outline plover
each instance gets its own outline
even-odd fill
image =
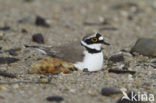
[[[109,43],[105,42],[101,34],[97,33],[93,34],[90,34],[82,38],[82,39],[79,43],[77,42],[72,42],[71,44],[63,45],[56,47],[47,48],[43,47],[31,46],[25,46],[28,47],[35,48],[42,52],[43,53],[51,56],[57,58],[61,59],[65,61],[73,63],[76,68],[80,70],[88,69],[86,70],[91,71],[96,71],[101,70],[103,65],[104,59],[102,49],[102,44],[109,45]]]

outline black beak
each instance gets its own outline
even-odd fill
[[[111,45],[103,40],[102,44],[107,45]]]
[[[82,42],[80,42],[81,46],[83,46]]]

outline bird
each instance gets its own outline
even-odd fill
[[[100,33],[91,33],[93,34],[88,34],[81,39],[80,41],[72,42],[71,42],[68,44],[63,45],[59,46],[47,47],[31,46],[25,45],[25,47],[30,48],[35,48],[44,54],[45,54],[52,57],[58,58],[65,61],[73,63],[76,68],[80,70],[86,70],[92,72],[92,71],[96,71],[101,70],[103,66],[104,58],[102,49],[102,45],[110,45],[110,44],[104,41],[104,39]]]
[[[81,70],[87,69],[89,71],[96,71],[101,70],[103,65],[104,59],[102,49],[102,44],[109,45],[110,45],[109,43],[105,42],[101,34],[97,33],[95,34],[93,34],[85,36],[81,41],[81,44],[85,49],[83,53],[84,55],[83,60],[79,62],[77,62],[74,64],[76,68],[80,69]]]

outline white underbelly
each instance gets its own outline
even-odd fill
[[[103,54],[102,53],[99,53],[95,54],[91,54],[86,56],[84,60],[84,68],[86,68],[90,71],[96,71],[102,69],[103,63]]]
[[[88,69],[88,71],[97,71],[102,69],[103,65],[103,53],[102,52],[100,53],[91,54],[87,52],[86,54],[85,52],[85,58],[84,56],[83,62],[79,62],[74,65],[79,69],[83,70],[84,69]]]

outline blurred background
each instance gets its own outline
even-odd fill
[[[104,50],[106,57],[109,57],[114,54],[118,53],[121,49],[125,49],[129,50],[135,43],[138,38],[145,37],[152,38],[156,38],[156,0],[0,0],[0,50],[3,51],[11,49],[15,50],[20,48],[21,52],[20,51],[18,55],[11,52],[11,54],[6,53],[2,54],[0,51],[0,56],[6,56],[10,55],[15,56],[21,60],[17,64],[8,66],[9,65],[1,65],[0,68],[7,68],[7,70],[13,73],[17,73],[22,76],[17,79],[12,80],[1,77],[0,81],[32,80],[36,78],[40,78],[40,76],[32,75],[27,73],[28,68],[32,63],[34,59],[36,60],[39,54],[24,50],[23,47],[25,44],[30,45],[55,46],[80,40],[85,34],[91,33],[98,32],[103,35],[104,39],[112,45]],[[13,85],[3,85],[8,90],[1,92],[0,90],[0,102],[5,103],[13,102],[14,103],[38,103],[42,103],[46,101],[45,98],[50,95],[60,95],[65,98],[65,102],[70,103],[81,103],[85,101],[85,103],[113,103],[118,99],[115,97],[111,98],[101,97],[99,92],[103,86],[111,86],[119,88],[123,86],[129,88],[134,85],[135,91],[140,89],[144,90],[155,91],[154,87],[150,87],[153,82],[154,84],[154,79],[145,78],[149,72],[146,68],[143,75],[141,77],[140,75],[135,77],[140,79],[141,82],[136,81],[136,85],[134,82],[129,83],[125,78],[129,78],[129,75],[103,75],[109,73],[106,71],[99,72],[96,74],[89,74],[81,73],[83,74],[76,73],[69,76],[65,76],[59,75],[52,80],[52,84],[48,85],[25,84]],[[145,81],[147,82],[151,80],[149,84],[146,85],[148,89],[143,87]],[[142,72],[142,67],[138,67],[137,70]],[[135,59],[131,57],[131,62]]]
[[[31,36],[36,33],[42,33],[44,36],[46,45],[55,45],[61,41],[63,42],[67,42],[74,39],[81,39],[82,35],[86,35],[87,33],[98,32],[102,34],[106,39],[110,41],[112,45],[116,46],[120,49],[124,47],[128,47],[139,37],[155,37],[156,19],[155,14],[156,16],[156,1],[154,0],[95,0],[39,0],[0,0],[0,28],[7,26],[9,27],[9,30],[0,30],[1,36],[4,31],[6,40],[9,41],[7,46],[16,46],[31,43]],[[44,18],[50,27],[39,26],[35,25],[35,21],[38,16]],[[20,32],[24,29],[28,32],[26,33]],[[0,41],[2,46],[3,45],[3,41]],[[6,42],[4,43],[6,46]]]

